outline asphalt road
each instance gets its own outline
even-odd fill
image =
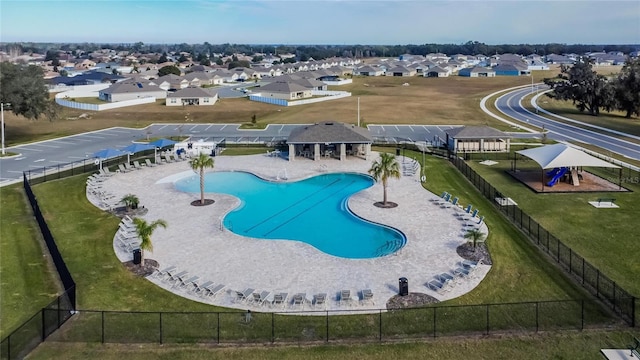
[[[523,98],[532,93],[532,87],[525,87],[505,93],[496,100],[495,106],[501,113],[511,118],[540,128],[544,128],[548,133],[548,138],[559,141],[576,141],[597,146],[614,153],[636,160],[640,160],[640,142],[633,142],[619,138],[621,135],[630,138],[640,139],[631,135],[618,132],[569,119],[573,124],[569,124],[553,120],[542,116],[542,108],[539,115],[524,108],[523,103]],[[545,85],[539,85],[539,96],[548,89]],[[537,91],[535,87],[533,91]]]

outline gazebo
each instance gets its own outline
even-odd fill
[[[302,126],[291,131],[287,141],[289,148],[289,161],[294,161],[297,157],[311,159],[316,161],[322,158],[335,158],[344,161],[348,155],[366,159],[370,153],[373,140],[368,129],[345,123],[328,121],[310,125]]]
[[[510,152],[510,142],[511,136],[499,130],[486,126],[461,126],[446,131],[446,142],[449,149],[454,153],[481,152],[479,153],[490,152]]]
[[[545,186],[553,187],[562,177],[568,177],[573,186],[578,186],[581,176],[578,172],[578,168],[585,167],[597,167],[616,168],[620,169],[619,179],[621,180],[621,167],[597,158],[577,149],[565,144],[554,144],[535,148],[518,151],[515,152],[533,160],[541,166],[541,180],[542,192]],[[513,170],[516,171],[517,167],[517,157],[514,162]],[[549,180],[545,182],[545,174]],[[621,182],[618,183],[619,187],[621,188]]]

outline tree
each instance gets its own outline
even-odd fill
[[[181,72],[179,68],[173,65],[168,65],[170,66],[165,66],[158,70],[158,76],[164,76],[170,74],[174,74],[180,76],[181,74]]]
[[[626,112],[625,117],[630,119],[632,115],[640,116],[640,58],[628,59],[618,76],[614,83],[616,106],[617,109]]]
[[[375,180],[377,182],[381,181],[383,186],[383,206],[387,206],[387,190],[388,182],[389,178],[394,178],[399,179],[401,175],[400,171],[399,164],[393,154],[385,153],[381,153],[380,158],[373,162],[372,166],[368,172]]]
[[[546,96],[560,100],[571,100],[578,110],[582,112],[586,111],[593,116],[598,116],[601,109],[609,111],[613,108],[615,104],[613,87],[603,75],[598,74],[592,70],[592,66],[589,61],[581,60],[571,67],[564,65],[561,66],[561,74],[558,75],[559,80],[553,79],[545,79],[544,83],[548,85],[554,90]]]
[[[473,243],[474,250],[476,247],[478,242],[480,242],[484,240],[485,234],[481,231],[478,229],[470,229],[464,234],[464,238],[470,240],[468,241]]]
[[[132,194],[127,194],[121,199],[121,203],[122,201],[128,209],[135,209],[137,208],[139,203],[139,199],[136,195]]]
[[[145,261],[144,252],[147,251],[153,251],[153,245],[151,239],[153,232],[159,227],[167,228],[167,223],[165,220],[159,219],[149,223],[143,219],[139,218],[134,218],[133,221],[138,236],[141,240],[140,246],[141,252],[141,266],[144,266]]]
[[[38,119],[42,114],[47,112],[49,108],[53,106],[52,101],[50,101],[48,91],[44,81],[44,74],[42,68],[35,66],[15,65],[8,62],[2,62],[0,65],[0,102],[11,104],[11,110],[14,114],[23,116],[29,119]]]
[[[166,53],[163,53],[158,60],[158,63],[164,63],[168,61],[168,59],[166,55]]]
[[[192,170],[199,172],[200,180],[200,189],[201,197],[200,202],[203,206],[205,204],[204,193],[204,174],[205,174],[204,170],[207,168],[214,168],[214,159],[206,154],[200,152],[198,156],[189,161],[189,165],[191,166]]]

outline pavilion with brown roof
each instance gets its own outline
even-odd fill
[[[510,136],[502,131],[486,126],[462,126],[446,131],[446,141],[448,149],[454,153],[477,152],[510,152]]]
[[[290,132],[287,142],[289,149],[289,161],[293,161],[298,157],[316,160],[323,158],[336,158],[342,161],[348,156],[353,156],[367,159],[371,151],[372,137],[368,129],[351,124],[329,121],[299,127]]]

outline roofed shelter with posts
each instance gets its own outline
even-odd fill
[[[288,138],[287,143],[289,147],[289,161],[293,161],[297,158],[310,159],[317,161],[321,159],[338,159],[343,161],[348,157],[358,157],[366,160],[371,152],[372,137],[368,129],[345,123],[328,121],[310,125],[302,126],[295,129],[291,132]]]
[[[446,141],[448,149],[454,153],[483,152],[510,152],[510,141],[511,137],[507,134],[503,132],[493,128],[485,126],[464,126],[455,128],[446,131]]]

